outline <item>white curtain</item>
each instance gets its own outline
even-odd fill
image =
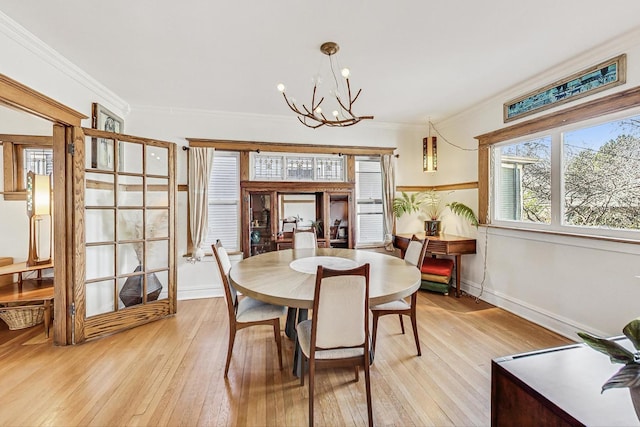
[[[189,210],[190,232],[195,251],[191,256],[199,261],[205,253],[200,247],[207,235],[208,227],[208,192],[209,180],[212,168],[214,155],[214,148],[190,147],[189,154],[188,192]]]
[[[382,197],[383,207],[384,248],[388,251],[394,251],[393,240],[394,216],[392,206],[396,191],[395,178],[395,156],[391,154],[381,155],[382,184],[383,188]]]

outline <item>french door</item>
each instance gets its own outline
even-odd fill
[[[74,261],[73,317],[72,338],[73,343],[130,328],[176,313],[175,226],[175,200],[176,196],[175,173],[176,146],[172,143],[84,128],[83,135],[77,138],[74,147],[74,184],[78,189],[73,192],[73,204],[76,217],[73,233],[76,250]]]

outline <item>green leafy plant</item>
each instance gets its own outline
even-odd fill
[[[446,205],[453,213],[469,221],[473,226],[478,227],[479,223],[477,217],[471,208],[464,204],[459,202],[451,202]]]
[[[400,217],[406,213],[409,214],[419,211],[424,201],[424,193],[413,193],[409,194],[405,192],[401,192],[401,196],[394,198],[392,206],[393,211],[396,217]]]
[[[591,335],[584,332],[578,332],[578,336],[583,339],[586,344],[598,351],[609,356],[611,362],[625,364],[621,369],[604,383],[601,392],[611,388],[635,387],[640,386],[640,318],[636,318],[627,324],[623,329],[623,333],[632,343],[636,351],[632,352],[628,350],[616,342],[611,340]]]
[[[393,204],[393,209],[395,216],[399,218],[406,213],[410,214],[416,212],[420,212],[429,220],[439,220],[445,208],[449,208],[451,212],[469,221],[469,223],[477,227],[479,223],[477,217],[471,208],[460,202],[451,202],[445,205],[440,196],[435,190],[428,190],[428,191],[412,193],[401,192],[400,196],[394,199]]]
[[[434,221],[439,220],[440,216],[441,216],[445,206],[444,206],[440,197],[435,190],[430,190],[423,193],[424,197],[423,202],[421,208],[422,212],[426,215],[427,219]]]

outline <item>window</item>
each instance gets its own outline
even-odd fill
[[[493,216],[497,224],[510,222],[513,226],[523,225],[584,234],[637,238],[640,227],[640,115],[627,112],[613,116],[603,117],[556,128],[525,140],[510,141],[493,145],[491,155]]]
[[[48,136],[12,135],[3,135],[2,139],[4,163],[4,196],[5,200],[24,200],[26,197],[26,177],[29,170],[33,171],[38,174],[51,174],[53,171],[53,160],[52,137]]]
[[[549,224],[551,217],[551,139],[547,136],[531,139],[521,142],[504,144],[494,148],[494,165],[501,165],[495,168],[496,176],[496,219]]]
[[[207,237],[203,245],[203,249],[208,252],[217,239],[220,239],[224,247],[231,251],[240,251],[240,199],[239,176],[239,153],[233,152],[216,151],[209,183],[208,203],[208,232]]]
[[[313,181],[344,181],[344,157],[337,155],[328,155],[316,154],[312,155],[274,154],[265,154],[251,153],[252,169],[252,180],[259,180]]]
[[[564,189],[563,202],[563,219],[565,224],[575,226],[619,229],[640,230],[640,115],[602,123],[594,126],[577,129],[564,133],[562,147],[562,165]]]
[[[382,179],[380,161],[378,157],[356,157],[355,161],[356,175],[356,208],[357,226],[356,245],[367,245],[380,244],[384,241],[383,220],[382,187]]]

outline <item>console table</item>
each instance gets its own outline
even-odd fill
[[[438,255],[450,255],[455,257],[456,285],[456,297],[461,297],[460,281],[461,255],[476,253],[476,239],[447,234],[442,234],[435,236],[425,236],[421,235],[415,234],[417,238],[422,240],[426,237],[428,237],[429,241],[427,247],[427,253]],[[402,258],[404,254],[411,239],[414,234],[399,234],[394,236],[394,246],[400,249]]]
[[[493,427],[506,426],[638,426],[640,422],[636,415],[628,388],[614,388],[601,393],[601,386],[624,365],[611,363],[607,355],[600,353],[584,344],[577,344],[493,359],[491,366],[492,375],[491,394],[491,423]],[[622,345],[633,351],[633,346],[624,336],[615,339]]]

